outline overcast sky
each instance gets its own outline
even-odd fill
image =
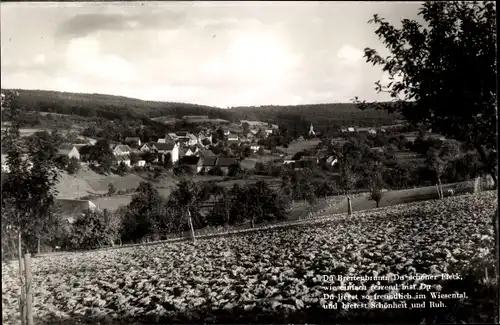
[[[413,2],[330,2],[168,2],[112,3],[1,3],[1,83],[3,88],[37,89],[121,95],[142,99],[196,103],[223,107],[245,105],[276,105],[339,102],[346,102],[355,96],[369,100],[388,100],[384,95],[377,95],[373,89],[375,81],[384,78],[379,67],[374,67],[363,60],[363,48],[370,47],[380,50],[384,48],[374,33],[375,26],[366,23],[376,13],[394,23],[399,22],[401,18],[415,19],[420,4]]]

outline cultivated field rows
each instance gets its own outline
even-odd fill
[[[329,312],[320,308],[323,291],[322,274],[365,275],[452,273],[479,262],[492,263],[493,231],[490,220],[497,206],[496,192],[486,192],[478,194],[452,197],[439,201],[428,201],[355,213],[350,217],[343,215],[322,217],[296,222],[296,227],[270,226],[264,230],[199,240],[196,244],[181,242],[70,254],[33,259],[34,314],[37,320],[80,318],[90,323],[98,318],[105,323],[142,321],[149,322],[270,322],[276,320],[300,322],[304,321],[315,322],[319,316]],[[3,324],[18,324],[18,286],[16,263],[2,264]],[[343,313],[329,314],[332,320],[343,320],[350,316]],[[407,284],[419,282],[411,279]],[[485,310],[477,313],[485,316]]]

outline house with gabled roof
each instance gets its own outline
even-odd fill
[[[100,210],[96,204],[89,200],[67,199],[55,199],[55,203],[61,215],[61,217],[71,223],[75,222],[77,218],[82,217],[87,210],[94,211]]]
[[[207,172],[214,168],[218,157],[216,156],[207,156],[203,158],[202,165],[203,169]]]
[[[139,137],[127,137],[124,139],[124,143],[130,145],[137,146],[135,147],[140,147],[141,145],[141,141]]]
[[[116,156],[116,161],[117,165],[124,163],[126,167],[131,167],[131,161],[129,156],[127,155],[120,155]]]
[[[215,166],[221,168],[224,174],[227,174],[229,170],[230,167],[238,165],[238,162],[236,158],[218,157],[215,163]]]
[[[205,149],[198,151],[197,154],[202,157],[205,158],[212,157],[216,157],[216,156],[212,151],[207,149]]]
[[[198,156],[185,156],[179,159],[179,165],[185,166],[190,167],[193,173],[200,173],[203,167],[203,158]]]
[[[154,145],[154,149],[160,154],[164,156],[168,153],[170,154],[172,163],[176,163],[179,159],[179,145],[176,143],[172,142],[169,142],[165,143],[155,143]]]
[[[116,156],[130,155],[130,154],[132,150],[128,145],[118,144],[120,145],[116,145],[113,149],[113,154]]]
[[[79,160],[80,160],[80,154],[78,149],[75,145],[71,144],[62,144],[62,145],[58,147],[57,154],[60,156],[64,156],[70,158],[68,159],[75,158]]]

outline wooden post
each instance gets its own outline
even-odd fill
[[[40,238],[38,238],[37,243],[37,254],[40,255],[41,253],[41,247]]]
[[[33,309],[32,311],[33,303],[32,278],[31,267],[31,258],[29,253],[28,253],[24,255],[25,268],[26,294],[26,325],[33,325]]]
[[[191,236],[194,243],[196,242],[196,238],[193,225],[190,211],[188,208],[188,221],[191,233]]]
[[[21,323],[22,325],[26,325],[26,313],[25,304],[26,300],[25,295],[24,278],[25,278],[23,270],[22,248],[22,239],[21,232],[19,229],[18,236],[18,247],[19,269],[19,276],[21,293],[20,294],[20,309]]]
[[[352,210],[351,199],[350,197],[347,197],[348,207],[348,215],[351,215],[352,214]]]

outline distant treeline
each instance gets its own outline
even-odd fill
[[[212,119],[218,118],[234,122],[242,120],[258,120],[271,122],[281,126],[286,125],[291,134],[302,134],[308,130],[309,125],[313,123],[316,131],[325,132],[329,129],[345,126],[374,126],[395,124],[399,116],[391,115],[384,111],[370,110],[359,110],[355,104],[349,103],[316,104],[308,105],[284,106],[234,107],[227,109],[184,103],[145,101],[126,97],[96,94],[86,94],[36,90],[17,90],[20,95],[11,104],[23,111],[47,112],[84,117],[85,119],[130,120],[141,121],[144,125],[160,127],[161,123],[150,119],[157,117],[166,116],[178,118],[188,115],[204,115]]]

